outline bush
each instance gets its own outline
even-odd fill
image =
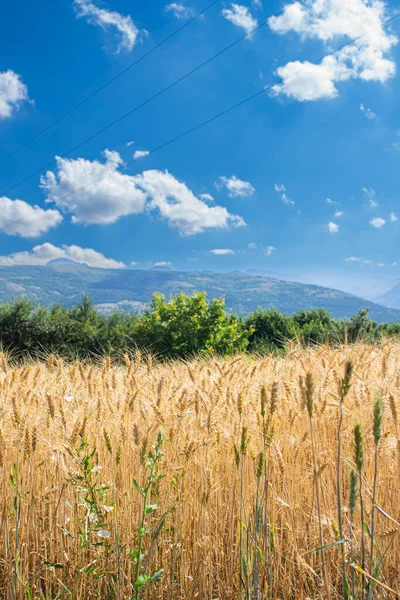
[[[167,301],[162,294],[154,294],[151,306],[151,310],[146,312],[137,322],[135,330],[135,336],[138,346],[146,348],[157,354],[171,358],[190,356],[200,352],[221,355],[229,355],[245,350],[248,344],[248,331],[241,321],[236,317],[225,312],[225,304],[223,299],[216,299],[207,304],[206,293],[202,292],[188,296],[183,293],[178,294]]]
[[[253,352],[270,352],[279,349],[284,349],[288,341],[297,337],[297,331],[292,318],[281,313],[275,308],[264,311],[258,310],[250,315],[246,321],[246,325],[250,332],[249,345],[249,350]]]

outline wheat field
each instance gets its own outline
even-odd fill
[[[290,599],[342,598],[342,547],[347,580],[359,599],[362,583],[373,598],[395,598],[400,587],[400,445],[397,413],[400,409],[400,345],[389,341],[377,346],[354,345],[337,348],[293,348],[285,358],[239,356],[231,360],[213,359],[159,364],[139,355],[117,361],[107,359],[90,364],[66,363],[51,356],[46,361],[15,365],[0,355],[0,458],[2,482],[0,505],[0,597],[6,599],[49,599],[136,598],[134,587],[136,564],[130,552],[136,546],[143,499],[132,479],[143,487],[148,473],[147,459],[160,431],[163,438],[159,474],[152,487],[151,502],[156,506],[146,518],[148,529],[143,541],[141,570],[153,573],[162,569],[159,581],[143,586],[142,598],[173,600]],[[383,400],[383,429],[378,451],[374,546],[374,560],[379,562],[379,573],[372,570],[369,558],[374,469],[373,404],[379,395]],[[354,512],[349,510],[349,474],[355,468],[354,424],[361,423],[364,458],[361,478],[365,528],[361,527],[359,491]],[[354,366],[350,389],[343,403],[341,466],[342,544],[339,530],[336,488],[340,385],[349,359]],[[304,388],[307,373],[311,373],[315,388],[313,414],[314,456]],[[365,547],[364,576],[360,572],[363,542]],[[371,571],[377,582],[372,589]]]

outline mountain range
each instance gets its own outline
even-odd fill
[[[206,291],[209,298],[224,297],[227,309],[241,315],[245,315],[258,308],[278,308],[281,312],[292,313],[301,309],[324,308],[337,318],[348,318],[364,307],[369,308],[371,318],[379,322],[400,321],[400,311],[345,292],[326,287],[239,272],[218,273],[209,271],[185,272],[162,269],[98,269],[63,259],[44,266],[22,266],[0,267],[0,303],[20,297],[32,298],[35,302],[46,305],[58,303],[68,306],[78,303],[84,293],[89,294],[101,313],[108,314],[116,310],[122,310],[127,312],[145,310],[154,292],[160,292],[168,297],[181,291],[190,294],[196,291]]]

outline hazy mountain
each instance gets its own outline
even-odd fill
[[[310,284],[337,289],[345,292],[354,295],[394,308],[400,308],[400,300],[395,307],[385,303],[384,298],[387,293],[400,283],[398,280],[383,276],[381,277],[362,275],[347,274],[329,271],[311,270],[288,273],[280,273],[264,270],[248,270],[246,273],[257,276],[274,277],[287,281],[295,281],[301,283]]]
[[[378,321],[400,321],[400,311],[392,310],[341,291],[319,286],[281,280],[277,278],[253,276],[239,272],[215,273],[210,271],[196,272],[181,272],[166,270],[114,270],[98,269],[62,263],[43,267],[30,266],[0,267],[0,303],[20,297],[29,297],[40,303],[49,304],[57,302],[69,306],[79,301],[83,293],[88,293],[99,308],[108,314],[114,309],[127,310],[142,310],[151,300],[153,292],[159,291],[168,297],[182,290],[187,293],[205,290],[210,298],[225,296],[227,308],[237,313],[244,315],[258,308],[276,307],[283,312],[290,313],[303,309],[322,307],[338,318],[346,318],[354,314],[363,307],[370,308],[370,316]]]

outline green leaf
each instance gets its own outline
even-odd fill
[[[150,505],[146,505],[144,509],[146,515],[152,514],[154,512],[158,509],[158,505],[154,504]]]
[[[144,586],[149,582],[150,578],[148,575],[144,574],[140,575],[139,575],[134,584],[135,587],[139,588]]]
[[[370,538],[371,538],[371,533],[368,523],[365,521],[364,520],[363,527],[364,531],[365,531]]]
[[[154,573],[150,578],[150,580],[154,582],[158,582],[161,580],[163,572],[163,569],[160,569],[160,570]]]

